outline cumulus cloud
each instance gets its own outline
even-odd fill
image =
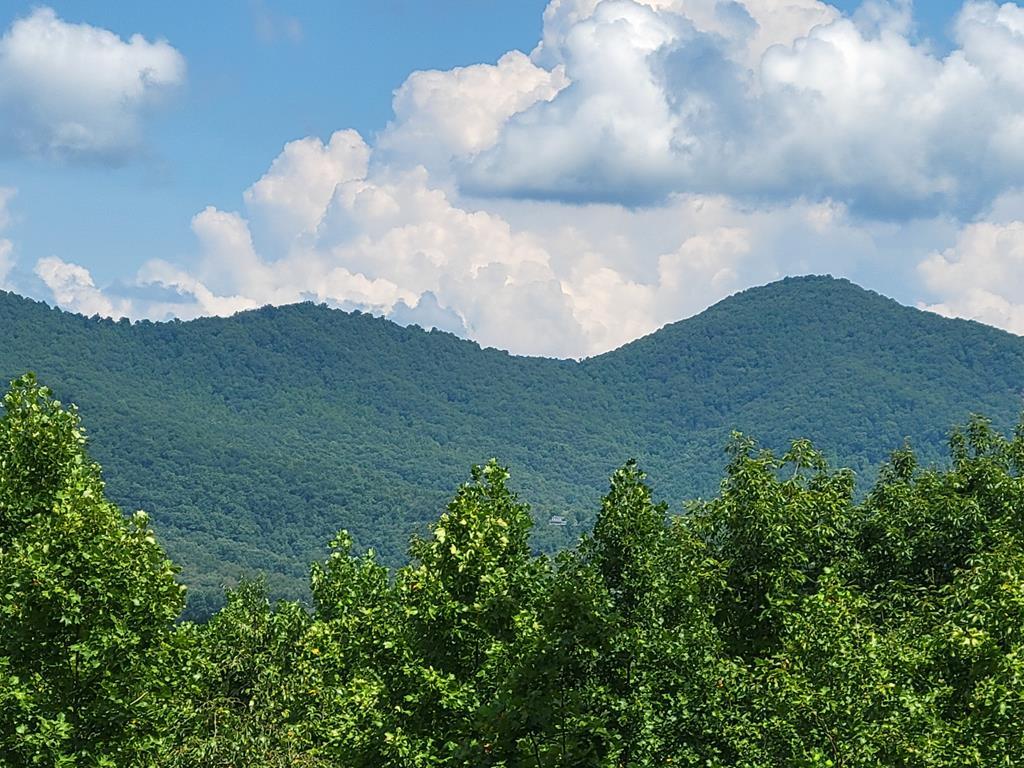
[[[358,308],[403,319],[461,331],[484,344],[525,352],[564,355],[586,347],[585,334],[573,314],[570,298],[552,267],[550,255],[531,233],[514,231],[503,218],[481,210],[470,210],[456,205],[445,191],[432,185],[426,170],[381,171],[379,175],[350,178],[351,168],[340,164],[329,197],[302,198],[304,229],[293,229],[290,249],[278,257],[256,253],[248,221],[238,214],[209,209],[197,216],[192,225],[201,245],[201,260],[194,273],[219,295],[238,295],[273,304],[309,298],[338,306]],[[275,163],[275,178],[281,189],[308,189],[324,166],[318,164],[286,163],[287,150]],[[294,226],[301,220],[293,215],[296,199],[291,194],[275,198],[255,194],[261,179],[245,198],[260,204],[249,212],[264,220],[282,218]],[[336,134],[327,145],[307,146],[307,150],[324,154],[340,139]]]
[[[953,247],[941,252],[934,253],[920,263],[919,270],[925,284],[940,300],[932,304],[924,303],[923,307],[948,316],[967,317],[998,326],[1015,333],[1024,334],[1024,220],[1014,220],[1003,223],[984,221],[974,223],[964,228]]]
[[[957,48],[943,59],[909,37],[909,4],[873,2],[851,19],[820,3],[776,3],[730,0],[557,0],[547,10],[544,40],[533,56],[539,62],[559,63],[572,85],[510,118],[494,146],[471,161],[461,180],[476,193],[567,200],[602,200],[648,204],[673,192],[724,193],[754,201],[811,197],[835,199],[872,216],[901,217],[941,211],[976,212],[1019,175],[1024,165],[1024,46],[1024,10],[1011,3],[967,2],[953,29]]]
[[[56,257],[46,257],[37,262],[34,271],[36,275],[52,293],[55,300],[59,305],[71,311],[90,316],[95,315],[117,318],[128,315],[128,308],[125,303],[112,300],[96,286],[89,271],[80,265],[66,262]]]
[[[428,291],[422,294],[414,306],[410,306],[400,299],[389,315],[390,319],[401,325],[416,325],[425,329],[435,329],[449,332],[464,337],[468,334],[464,322],[459,314],[450,309],[443,307],[432,292]]]
[[[337,131],[326,144],[315,138],[306,138],[288,143],[265,175],[244,193],[246,205],[264,226],[261,234],[276,248],[286,247],[296,238],[315,231],[326,208],[339,184],[363,178],[367,172],[370,150],[357,131]]]
[[[621,200],[667,193],[672,186],[677,118],[659,83],[651,76],[652,57],[684,33],[684,18],[665,14],[629,0],[607,0],[597,5],[590,16],[574,24],[565,34],[560,53],[571,84],[551,101],[539,104],[509,120],[497,145],[470,164],[462,182],[476,193],[573,200],[608,199]]]
[[[83,24],[72,24],[61,20],[51,8],[42,7],[15,21],[0,40],[0,138],[9,150],[71,160],[121,160],[141,143],[141,125],[144,114],[185,79],[185,58],[166,41],[151,42],[136,34],[126,41],[107,30]]]
[[[163,320],[173,318],[191,319],[200,316],[228,316],[240,311],[256,308],[262,304],[254,299],[238,295],[218,295],[197,278],[181,268],[160,260],[154,260],[145,264],[136,276],[135,287],[142,287],[147,293],[137,294],[133,297],[130,289],[124,297],[129,300],[128,308],[130,316]]]
[[[373,312],[403,322],[444,329],[518,353],[574,357],[605,351],[697,311],[753,281],[762,283],[793,270],[820,271],[840,265],[845,255],[863,251],[864,241],[840,204],[800,202],[772,208],[748,209],[723,196],[679,196],[654,209],[634,210],[615,205],[576,206],[551,202],[508,201],[500,211],[475,205],[435,182],[426,169],[378,166],[356,135],[344,131],[323,142],[315,138],[287,145],[265,175],[245,193],[245,213],[206,208],[191,222],[200,250],[188,270],[159,261],[148,263],[129,286],[115,286],[105,293],[109,311],[152,317],[224,314],[261,305],[310,300]],[[49,263],[39,272],[62,304],[103,313],[90,278],[63,265]],[[279,234],[272,239],[253,237],[261,229]]]
[[[735,44],[732,51],[742,63],[754,66],[768,48],[779,44],[788,45],[818,25],[835,20],[841,15],[834,7],[818,0],[636,0],[636,4],[662,15],[683,17],[701,32],[733,40]],[[566,61],[570,46],[566,44],[577,26],[592,19],[603,0],[552,0],[545,9],[542,40],[532,53],[532,59],[549,67]]]
[[[550,101],[568,84],[563,66],[558,65],[549,70],[535,65],[523,52],[511,51],[500,58],[496,64],[479,64],[446,71],[423,71],[413,73],[396,92],[393,104],[395,116],[377,143],[378,150],[388,154],[391,162],[404,160],[440,171],[452,158],[473,156],[495,144],[506,121],[512,116],[540,102]]]

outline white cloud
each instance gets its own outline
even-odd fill
[[[330,270],[340,268],[393,288],[388,293],[380,289],[369,297],[387,314],[401,302],[412,307],[428,292],[445,308],[455,310],[469,335],[486,345],[500,346],[519,352],[534,351],[560,355],[583,344],[583,335],[572,315],[568,298],[551,266],[549,252],[528,232],[515,232],[501,216],[459,206],[442,190],[432,185],[426,172],[421,169],[373,177],[340,185],[321,222],[315,257],[319,274],[331,275]],[[312,262],[308,253],[302,254],[307,264]]]
[[[605,351],[696,311],[736,290],[793,271],[826,271],[863,250],[870,238],[851,225],[841,204],[799,202],[778,207],[748,209],[725,197],[681,196],[651,209],[509,201],[489,211],[439,186],[424,168],[390,169],[357,152],[358,162],[331,162],[335,147],[363,147],[354,135],[336,136],[326,145],[312,139],[288,145],[265,176],[246,193],[246,215],[207,208],[192,220],[200,254],[189,270],[153,261],[137,275],[130,290],[112,289],[107,298],[113,310],[151,317],[226,314],[249,307],[310,299],[458,332],[485,344],[528,354],[579,356]],[[269,250],[260,248],[251,232],[281,224],[287,235]],[[54,291],[73,281],[48,279]],[[92,283],[76,272],[75,288]],[[81,294],[96,296],[81,289],[69,299],[82,304]]]
[[[685,17],[699,32],[720,36],[733,42],[732,54],[742,63],[754,67],[766,50],[775,45],[789,45],[816,26],[835,20],[840,14],[832,5],[814,0],[635,0],[636,4],[650,9],[659,15]],[[549,66],[564,61],[571,56],[567,47],[567,39],[574,27],[593,18],[602,0],[551,0],[544,12],[543,39],[531,55],[534,59]]]
[[[192,228],[200,244],[203,256],[200,265],[198,279],[215,291],[226,293],[239,284],[242,290],[254,291],[269,282],[268,269],[255,251],[248,224],[239,214],[220,211],[212,207],[208,207],[192,219]]]
[[[141,122],[145,111],[160,101],[168,90],[185,81],[185,59],[166,41],[150,42],[136,34],[126,41],[109,31],[84,24],[71,24],[59,19],[53,10],[43,7],[14,22],[0,40],[0,136],[9,149],[58,158],[77,159],[120,159],[137,148],[141,140]]]
[[[554,199],[649,203],[673,192],[726,193],[750,199],[779,201],[801,197],[830,198],[873,216],[900,217],[940,211],[976,211],[1021,175],[1024,162],[1024,10],[1011,3],[968,2],[953,31],[959,47],[943,59],[910,39],[909,4],[871,3],[853,20],[820,3],[722,2],[702,0],[554,0],[547,10],[544,41],[534,54],[536,61],[562,65],[572,86],[510,118],[496,144],[473,161],[461,181],[476,193]]]
[[[117,318],[129,315],[129,308],[125,302],[113,300],[96,287],[89,271],[80,265],[66,262],[56,257],[47,257],[37,261],[34,271],[52,293],[56,302],[65,309],[89,316],[96,315]]]
[[[256,300],[237,295],[220,296],[213,292],[199,280],[182,269],[161,260],[154,260],[145,264],[136,276],[136,285],[158,290],[157,298],[146,297],[143,301],[136,301],[131,304],[129,314],[134,317],[143,316],[155,319],[169,319],[175,317],[185,319],[214,315],[227,316],[243,310],[254,309],[261,305]]]
[[[591,15],[570,26],[561,42],[561,56],[572,84],[549,102],[543,102],[510,120],[497,145],[477,159],[462,181],[475,191],[546,198],[609,199],[609,187],[615,187],[618,200],[652,188],[665,193],[676,173],[674,140],[679,120],[651,72],[652,56],[685,33],[680,17],[663,14],[629,0],[606,0],[595,7]]]
[[[494,145],[500,135],[501,129],[510,117],[542,101],[549,101],[568,84],[561,65],[550,70],[537,66],[522,52],[511,51],[500,58],[495,65],[479,64],[446,71],[415,71],[396,92],[393,105],[395,116],[377,143],[377,148],[388,154],[390,160],[410,160],[415,164],[422,164],[434,170],[440,169],[454,157],[472,156]]]
[[[919,270],[926,287],[941,299],[933,304],[923,303],[923,307],[945,315],[971,318],[1024,335],[1024,221],[1016,220],[1005,223],[978,222],[965,227],[954,246],[940,253],[934,253],[920,263]]]
[[[335,132],[326,145],[317,138],[307,138],[288,143],[265,175],[243,194],[248,209],[265,224],[262,234],[277,247],[286,246],[296,238],[315,230],[338,185],[366,176],[370,150],[357,132],[348,130]]]

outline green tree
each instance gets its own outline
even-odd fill
[[[7,765],[127,765],[149,750],[157,736],[155,715],[167,672],[154,663],[183,605],[184,589],[175,582],[175,571],[155,539],[143,512],[127,519],[105,498],[100,468],[85,455],[85,438],[75,408],[64,409],[30,374],[15,381],[4,398],[0,430],[0,761]]]
[[[329,558],[312,566],[311,585],[316,617],[304,640],[309,672],[305,704],[311,739],[320,746],[319,751],[334,764],[365,768],[382,765],[417,765],[423,761],[414,735],[410,734],[408,721],[416,706],[406,682],[410,670],[418,668],[420,662],[412,653],[405,630],[406,615],[398,599],[398,591],[387,568],[378,563],[373,550],[355,557],[351,537],[344,531],[333,541]]]
[[[830,472],[824,459],[807,441],[796,441],[781,459],[768,450],[758,450],[754,440],[735,434],[729,448],[731,459],[717,499],[694,505],[691,512],[697,535],[707,544],[709,557],[717,564],[723,587],[715,597],[716,623],[730,654],[749,660],[772,651],[778,645],[785,617],[797,608],[801,597],[816,592],[820,576],[842,557],[850,541],[854,510],[854,477],[849,470]]]
[[[281,601],[275,607],[270,604],[263,582],[246,582],[228,593],[225,606],[205,625],[181,624],[165,657],[175,670],[174,696],[167,703],[164,721],[166,735],[158,764],[166,768],[206,766],[213,768],[277,768],[318,765],[308,732],[317,715],[306,707],[312,677],[304,639],[312,618],[301,604]]]
[[[532,521],[528,509],[507,486],[508,470],[493,462],[473,468],[471,481],[463,485],[431,531],[431,537],[414,539],[409,549],[413,562],[398,573],[397,586],[406,621],[406,640],[413,659],[404,682],[411,711],[407,723],[421,741],[421,751],[446,764],[486,765],[494,763],[494,746],[503,728],[501,720],[508,711],[502,706],[504,680],[511,650],[515,647],[521,626],[529,623],[538,595],[538,583],[547,569],[544,560],[532,557],[528,541]]]

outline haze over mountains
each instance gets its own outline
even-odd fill
[[[191,589],[191,610],[200,615],[218,603],[222,584],[263,569],[275,595],[303,595],[308,563],[322,553],[332,533],[347,527],[360,547],[374,547],[388,563],[400,563],[409,536],[434,517],[471,465],[495,457],[510,466],[514,485],[529,489],[541,548],[571,543],[586,526],[611,472],[631,456],[640,459],[658,494],[680,512],[684,499],[712,493],[726,459],[723,449],[732,430],[744,431],[772,448],[784,448],[792,438],[809,437],[833,459],[858,471],[863,489],[886,452],[909,438],[925,462],[942,461],[949,429],[975,411],[987,414],[1002,430],[1013,426],[1022,407],[1024,339],[977,323],[948,319],[911,309],[839,279],[791,278],[735,295],[700,314],[604,355],[579,362],[517,357],[442,333],[308,304],[262,309],[226,318],[135,324],[77,316],[7,293],[0,293],[0,373],[6,380],[32,369],[61,399],[79,405],[92,442],[90,451],[105,469],[109,495],[127,510],[145,508]],[[567,519],[565,527],[547,524],[554,514]]]

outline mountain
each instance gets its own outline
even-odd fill
[[[944,318],[907,307],[839,279],[805,276],[735,294],[704,312],[608,353],[581,362],[517,357],[442,333],[308,304],[255,310],[228,317],[158,323],[89,319],[0,291],[0,375],[8,379],[32,369],[61,399],[78,404],[91,438],[91,452],[105,469],[108,494],[125,508],[149,510],[172,559],[182,564],[193,614],[205,614],[219,602],[222,585],[261,569],[275,595],[304,595],[308,562],[322,555],[333,532],[348,527],[360,547],[374,547],[387,563],[400,563],[409,536],[437,513],[471,465],[495,456],[511,467],[515,484],[531,489],[537,546],[550,549],[569,543],[585,528],[612,471],[630,457],[639,458],[659,495],[674,503],[715,492],[730,431],[741,430],[778,449],[797,437],[809,437],[836,462],[856,469],[863,489],[884,457],[875,446],[899,447],[908,437],[924,461],[941,462],[950,428],[973,412],[987,413],[1002,430],[1013,426],[1022,407],[1024,339],[980,324]],[[553,514],[566,518],[565,527],[548,524]]]

